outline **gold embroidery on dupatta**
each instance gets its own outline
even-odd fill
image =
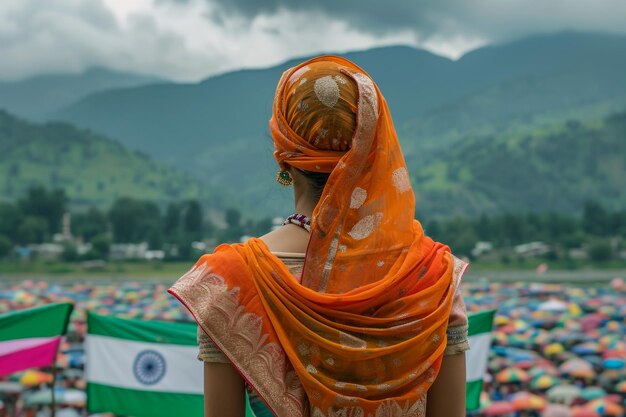
[[[280,345],[267,341],[267,335],[263,333],[263,319],[252,313],[246,312],[239,302],[240,289],[236,287],[229,289],[223,277],[213,273],[206,263],[193,268],[184,275],[172,286],[172,290],[183,300],[203,329],[234,365],[268,403],[273,410],[281,416],[306,417],[304,390],[295,372],[288,363],[285,352]]]
[[[377,408],[375,414],[370,413],[366,414],[362,407],[332,407],[328,409],[326,413],[316,407],[312,411],[311,417],[425,417],[426,413],[426,405],[427,399],[424,395],[411,405],[406,401],[403,407],[398,401],[392,400],[383,401]]]

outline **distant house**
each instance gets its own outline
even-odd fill
[[[493,246],[492,242],[484,241],[477,241],[473,249],[471,251],[471,255],[475,258],[479,257],[484,254],[489,253],[493,250]]]
[[[60,259],[64,251],[64,246],[59,243],[42,243],[40,244],[32,244],[28,245],[30,252],[30,256],[33,256],[39,259],[48,260],[56,260]]]
[[[536,257],[544,255],[550,252],[551,249],[549,245],[544,242],[536,241],[515,246],[514,249],[515,254],[522,257]]]
[[[143,242],[139,243],[116,243],[111,245],[109,255],[109,259],[114,260],[162,260],[165,256],[165,251],[161,250],[150,250],[147,242]]]
[[[112,260],[131,260],[146,259],[146,255],[149,247],[147,242],[143,242],[139,243],[115,243],[110,246],[109,258]]]

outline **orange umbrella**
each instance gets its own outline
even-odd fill
[[[581,407],[576,407],[572,409],[572,413],[571,416],[574,417],[602,417],[595,411],[587,408]]]
[[[496,381],[501,383],[514,382],[526,382],[530,380],[529,374],[525,371],[521,369],[515,368],[508,368],[501,371],[496,375]]]
[[[512,405],[515,410],[542,410],[546,405],[546,400],[539,396],[526,392],[520,392],[514,396],[511,402]]]
[[[583,407],[597,412],[604,416],[623,416],[624,408],[619,405],[609,401],[603,398],[599,398],[588,403]]]

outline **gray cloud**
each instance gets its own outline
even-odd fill
[[[63,0],[20,0],[16,1],[0,1],[0,80],[15,79],[43,73],[79,71],[91,66],[102,66],[118,70],[152,74],[179,80],[198,80],[209,75],[240,68],[273,65],[290,58],[325,52],[342,52],[392,44],[408,44],[453,57],[483,44],[504,41],[531,34],[567,29],[626,33],[626,1],[620,0],[341,0]]]
[[[36,0],[21,0],[17,2],[0,2],[0,79],[19,79],[43,73],[56,73],[79,72],[89,67],[100,66],[118,70],[158,75],[166,77],[181,78],[190,75],[189,62],[193,61],[202,66],[205,73],[217,69],[213,63],[219,61],[219,52],[207,48],[208,56],[198,55],[189,50],[183,36],[175,31],[160,26],[150,14],[130,14],[122,25],[111,9],[100,0],[47,0],[43,2]]]
[[[302,11],[306,12],[315,11],[346,21],[359,30],[372,33],[386,33],[404,29],[413,30],[419,39],[456,37],[461,36],[480,37],[494,41],[505,40],[534,33],[570,29],[621,32],[626,32],[626,2],[622,0],[406,0],[399,1],[361,0],[327,0],[305,1],[283,0],[207,0],[217,6],[215,14],[240,15],[250,19],[261,14],[273,14],[281,10]]]

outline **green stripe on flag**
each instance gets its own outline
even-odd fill
[[[474,381],[469,382],[469,380],[466,385],[466,410],[470,410],[470,411],[479,409],[480,405],[480,395],[482,391],[483,383],[483,379]]]
[[[469,326],[468,331],[468,336],[472,336],[481,333],[490,333],[492,329],[493,323],[493,319],[495,315],[496,310],[488,310],[480,312],[471,314],[468,315],[468,322]]]
[[[4,341],[38,337],[52,337],[62,335],[66,333],[70,315],[73,309],[73,305],[69,303],[55,303],[7,313],[0,316],[0,341]]]
[[[87,322],[89,334],[105,336],[122,339],[154,343],[184,345],[193,346],[197,345],[197,324],[188,322],[145,321],[136,319],[126,319],[110,316],[103,316],[91,313],[88,313]]]
[[[93,383],[89,383],[87,387],[87,396],[88,400],[87,409],[91,412],[110,412],[121,415],[161,417],[172,417],[178,412],[187,417],[203,417],[203,396],[194,394],[174,393],[168,393],[152,391],[141,391]]]

